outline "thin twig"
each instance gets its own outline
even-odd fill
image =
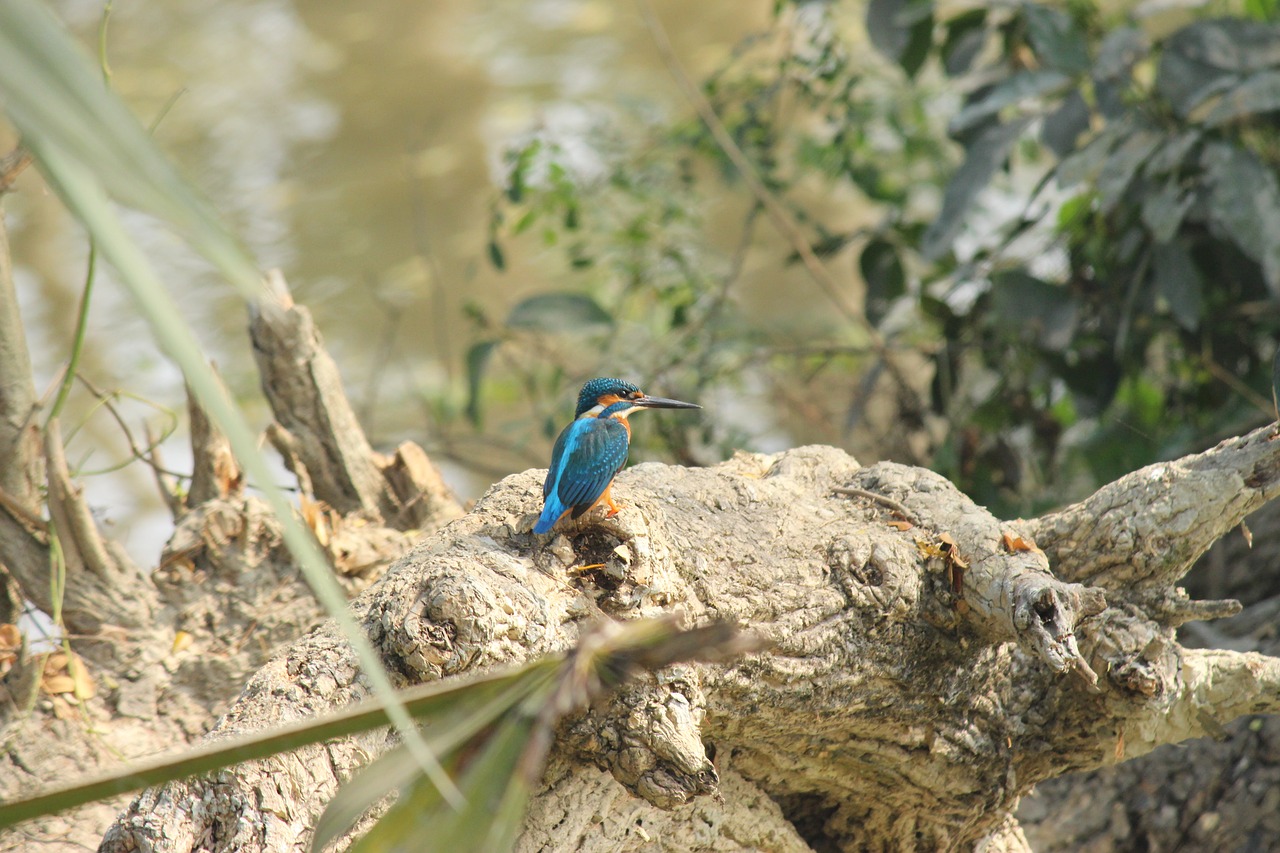
[[[862,326],[876,341],[880,340],[879,332],[868,322],[859,309],[840,288],[813,251],[809,243],[783,206],[765,185],[755,168],[734,140],[710,103],[688,75],[676,54],[664,27],[654,12],[650,0],[637,0],[637,4],[660,55],[675,80],[724,153],[734,165],[776,229],[792,246],[812,278],[846,317]]]
[[[115,405],[115,399],[119,396],[119,392],[107,392],[97,387],[93,382],[82,375],[75,376],[114,420],[124,436],[129,447],[132,461],[137,460],[149,466],[157,476],[165,475],[179,479],[189,479],[190,475],[166,468],[152,456],[160,445],[171,437],[177,429],[177,418],[173,412],[148,400],[144,401],[169,417],[169,427],[158,437],[148,436],[148,443],[145,448],[139,447],[126,421]],[[77,473],[81,477],[97,476],[119,470],[128,462],[101,470]]]
[[[1235,375],[1224,368],[1208,355],[1202,355],[1200,360],[1202,364],[1214,378],[1225,384],[1243,397],[1262,414],[1269,418],[1275,415],[1272,401],[1267,399],[1252,389]]]
[[[870,346],[884,363],[885,368],[900,388],[910,391],[912,387],[891,358],[888,346],[880,332],[840,287],[813,251],[811,245],[780,201],[765,185],[754,166],[736,143],[711,104],[688,75],[675,52],[665,29],[653,10],[650,0],[636,0],[639,10],[650,32],[656,48],[671,74],[712,135],[717,144],[734,165],[778,232],[789,242],[813,280],[843,314],[866,333]]]
[[[856,487],[838,487],[833,489],[833,493],[850,496],[864,497],[880,504],[890,509],[914,525],[919,525],[918,520],[910,510],[901,503],[884,495]]]
[[[0,194],[7,193],[19,176],[33,161],[31,154],[24,148],[18,146],[8,155],[0,159]]]
[[[0,487],[0,506],[33,533],[46,533],[48,529],[48,524],[46,520],[36,514],[16,498]]]

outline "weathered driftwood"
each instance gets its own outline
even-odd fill
[[[48,786],[51,780],[72,778],[119,765],[121,760],[155,754],[198,738],[240,690],[246,678],[282,646],[321,621],[322,612],[281,541],[279,522],[259,499],[243,492],[240,472],[223,439],[194,401],[191,407],[193,474],[190,489],[165,496],[175,516],[175,531],[151,574],[134,568],[116,542],[103,535],[66,467],[55,423],[42,432],[25,346],[7,269],[8,255],[0,238],[0,445],[7,463],[0,466],[0,565],[12,568],[24,595],[48,613],[54,609],[50,591],[50,517],[67,560],[67,586],[61,607],[74,644],[98,683],[97,695],[80,699],[39,690],[41,658],[20,659],[0,684],[0,731],[6,758],[0,765],[0,798],[11,799]],[[386,520],[359,507],[343,515],[306,490],[299,496],[300,510],[326,550],[342,581],[351,589],[364,588],[409,548],[415,528],[434,529],[462,512],[435,468],[418,447],[405,443],[390,459],[375,453],[352,420],[342,431],[323,430],[349,408],[334,372],[323,383],[299,381],[271,401],[315,414],[321,432],[311,440],[344,444],[346,455],[364,454],[398,516]],[[123,801],[28,824],[0,835],[0,850],[83,849],[96,843]],[[293,354],[277,347],[270,369],[313,375],[318,369],[317,338],[300,334]],[[261,333],[281,339],[270,318],[299,329],[313,328],[304,308],[279,306],[258,319]],[[41,501],[40,481],[47,481],[47,501]]]
[[[629,507],[611,521],[590,517],[561,536],[537,537],[527,532],[540,504],[539,472],[517,474],[495,485],[470,513],[428,538],[352,606],[394,673],[412,683],[530,658],[571,644],[581,622],[603,612],[625,619],[678,607],[692,620],[733,618],[775,640],[773,649],[726,666],[676,667],[565,727],[544,788],[532,805],[522,849],[631,849],[658,839],[680,850],[711,836],[725,848],[805,849],[1027,849],[1012,810],[1033,784],[1075,770],[1103,767],[1212,730],[1240,715],[1280,710],[1280,660],[1252,653],[1182,648],[1171,628],[1190,612],[1171,586],[1216,536],[1280,491],[1280,444],[1269,427],[1186,459],[1137,471],[1079,505],[1037,521],[1000,523],[936,474],[890,463],[864,467],[839,450],[809,446],[774,456],[740,455],[718,467],[695,470],[643,464],[622,474],[615,492]],[[149,791],[139,797],[105,836],[103,850],[295,850],[334,789],[379,746],[372,735]],[[218,734],[257,728],[345,704],[366,694],[345,642],[327,625],[287,649],[259,672],[216,729]],[[884,503],[834,494],[848,486],[889,497],[907,509],[915,524],[902,523]]]
[[[356,514],[397,529],[431,529],[461,514],[462,509],[438,473],[414,444],[404,444],[390,460],[373,451],[345,394],[336,364],[324,348],[319,331],[306,308],[295,305],[279,273],[270,277],[271,293],[256,305],[249,328],[264,392],[277,419],[273,439],[291,470],[306,484],[305,491],[343,516]]]
[[[41,442],[37,417],[38,411],[31,364],[13,280],[6,225],[0,214],[0,461],[0,554],[0,621],[15,622],[21,609],[21,598],[16,588],[17,584],[47,577],[47,552],[42,541],[45,529],[39,506],[39,487],[43,478]],[[47,591],[47,581],[39,585]]]

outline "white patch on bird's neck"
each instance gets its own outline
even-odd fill
[[[631,414],[645,407],[642,406],[631,406],[620,411],[613,413],[612,416],[624,421]],[[598,404],[582,414],[579,419],[586,418],[596,418],[608,407]]]

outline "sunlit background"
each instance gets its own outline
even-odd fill
[[[535,132],[557,139],[587,169],[593,155],[585,139],[592,127],[692,112],[658,55],[636,5],[605,0],[539,0],[345,3],[272,0],[117,2],[110,9],[105,42],[110,82],[226,217],[266,267],[281,267],[297,298],[313,311],[376,447],[413,439],[430,449],[461,496],[475,497],[500,474],[540,464],[548,444],[539,423],[500,447],[471,444],[448,416],[465,405],[464,353],[477,336],[464,308],[472,304],[499,315],[532,293],[578,287],[535,241],[508,255],[506,269],[498,272],[486,257],[486,232],[506,149]],[[41,388],[54,381],[66,358],[84,279],[87,248],[83,234],[31,170],[5,202],[21,300]],[[142,446],[144,420],[163,431],[172,411],[184,420],[180,375],[160,354],[127,297],[100,267],[82,370],[101,392],[126,392],[116,406]],[[226,379],[260,424],[267,420],[247,339],[245,305],[203,263],[181,250],[175,238],[143,217],[130,219]],[[655,9],[692,76],[710,72],[745,34],[768,25],[770,1],[656,4]],[[147,468],[138,465],[84,480],[105,521],[144,566],[152,564],[169,528]],[[822,297],[805,277],[778,281],[783,243],[761,229],[762,254],[749,260],[737,298],[742,309],[797,329],[830,327]],[[81,387],[72,417],[71,459],[86,475],[118,466],[130,455],[120,425]],[[102,3],[76,1],[56,5],[90,51],[97,52]],[[788,431],[761,411],[743,411],[742,430],[759,450],[792,444]],[[180,429],[165,445],[165,465],[182,472],[190,465]],[[742,200],[725,198],[723,217],[734,222]],[[711,246],[717,241],[715,207],[708,225]],[[736,225],[723,228],[726,245],[736,238]],[[551,402],[568,416],[569,399]]]
[[[464,500],[506,474],[546,464],[552,438],[570,415],[576,385],[592,375],[617,375],[705,406],[696,418],[645,414],[631,457],[710,465],[737,449],[772,451],[810,442],[840,445],[866,463],[885,458],[933,467],[1001,514],[1027,516],[1153,460],[1190,451],[1219,429],[1233,435],[1273,411],[1264,395],[1270,303],[1256,267],[1224,277],[1221,260],[1261,254],[1263,241],[1220,239],[1200,271],[1152,279],[1124,246],[1154,246],[1149,230],[1099,211],[1090,190],[1051,172],[1059,162],[1045,136],[1053,120],[1069,129],[1058,143],[1083,152],[1097,127],[1138,127],[1144,105],[1118,100],[1109,119],[1071,102],[1075,77],[1033,70],[1090,48],[1065,11],[1035,5],[938,10],[942,54],[963,53],[972,73],[932,60],[910,71],[884,54],[898,27],[891,4],[565,0],[351,4],[305,0],[115,2],[105,20],[100,0],[54,3],[108,79],[257,256],[263,269],[278,267],[317,321],[373,445],[388,451],[406,439],[423,445]],[[128,462],[159,433],[167,471],[189,471],[182,380],[101,264],[77,391],[63,420],[69,458],[104,523],[142,565],[152,565],[171,528],[149,467]],[[23,312],[40,386],[51,387],[65,365],[85,278],[87,247],[83,233],[30,169],[4,201]],[[170,232],[132,212],[127,218],[250,417],[261,428],[269,422],[248,343],[245,304]],[[800,225],[788,240],[701,127],[687,88],[711,90]],[[1129,22],[1113,45],[1162,38],[1222,11],[1207,3],[1148,1],[1096,7],[1090,39]],[[1001,85],[1023,85],[1054,83],[1047,97],[1016,97],[1027,130],[1010,149],[973,141],[1000,123]],[[533,298],[549,293],[587,310],[584,324],[547,323],[546,301],[532,326],[512,322]],[[1192,247],[1235,209],[1227,180],[1217,206],[1182,223],[1179,239]],[[1204,125],[1193,132],[1228,142],[1247,168],[1262,134]],[[1160,42],[1135,67],[1131,97],[1161,89]],[[999,155],[977,181],[961,178],[960,162],[978,150]],[[1139,164],[1120,144],[1106,167],[1128,178]],[[807,272],[796,251],[801,244],[823,253],[824,276]],[[1178,162],[1148,181],[1181,193]],[[973,189],[958,214],[942,203],[966,179]],[[1019,42],[1032,10],[1052,25]],[[571,173],[565,198],[556,198],[554,169]],[[925,247],[938,224],[947,235],[938,254]],[[954,122],[964,105],[979,121],[958,131]],[[1105,301],[1114,287],[1126,288],[1123,305]],[[876,311],[871,280],[887,289]],[[869,44],[867,19],[883,31]]]

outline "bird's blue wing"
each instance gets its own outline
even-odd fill
[[[562,430],[554,443],[551,462],[543,487],[543,494],[544,500],[550,496],[556,484],[557,477],[561,467],[566,447],[575,431],[578,421],[574,421]]]
[[[572,448],[566,448],[561,475],[557,490],[560,500],[564,506],[573,508],[575,517],[590,508],[603,494],[626,462],[629,444],[629,433],[624,425],[612,419],[596,419],[582,420],[586,426],[580,431]]]
[[[583,418],[571,423],[562,431],[553,448],[551,465],[543,486],[545,506],[534,529],[536,533],[548,533],[562,515],[572,509],[575,517],[583,513],[599,499],[626,461],[629,441],[629,435],[624,425],[611,419]]]
[[[543,534],[549,532],[558,520],[569,509],[561,501],[557,492],[557,484],[562,471],[566,448],[577,441],[576,436],[579,421],[574,421],[561,431],[554,445],[551,463],[543,486],[544,508],[533,529],[534,533]]]

